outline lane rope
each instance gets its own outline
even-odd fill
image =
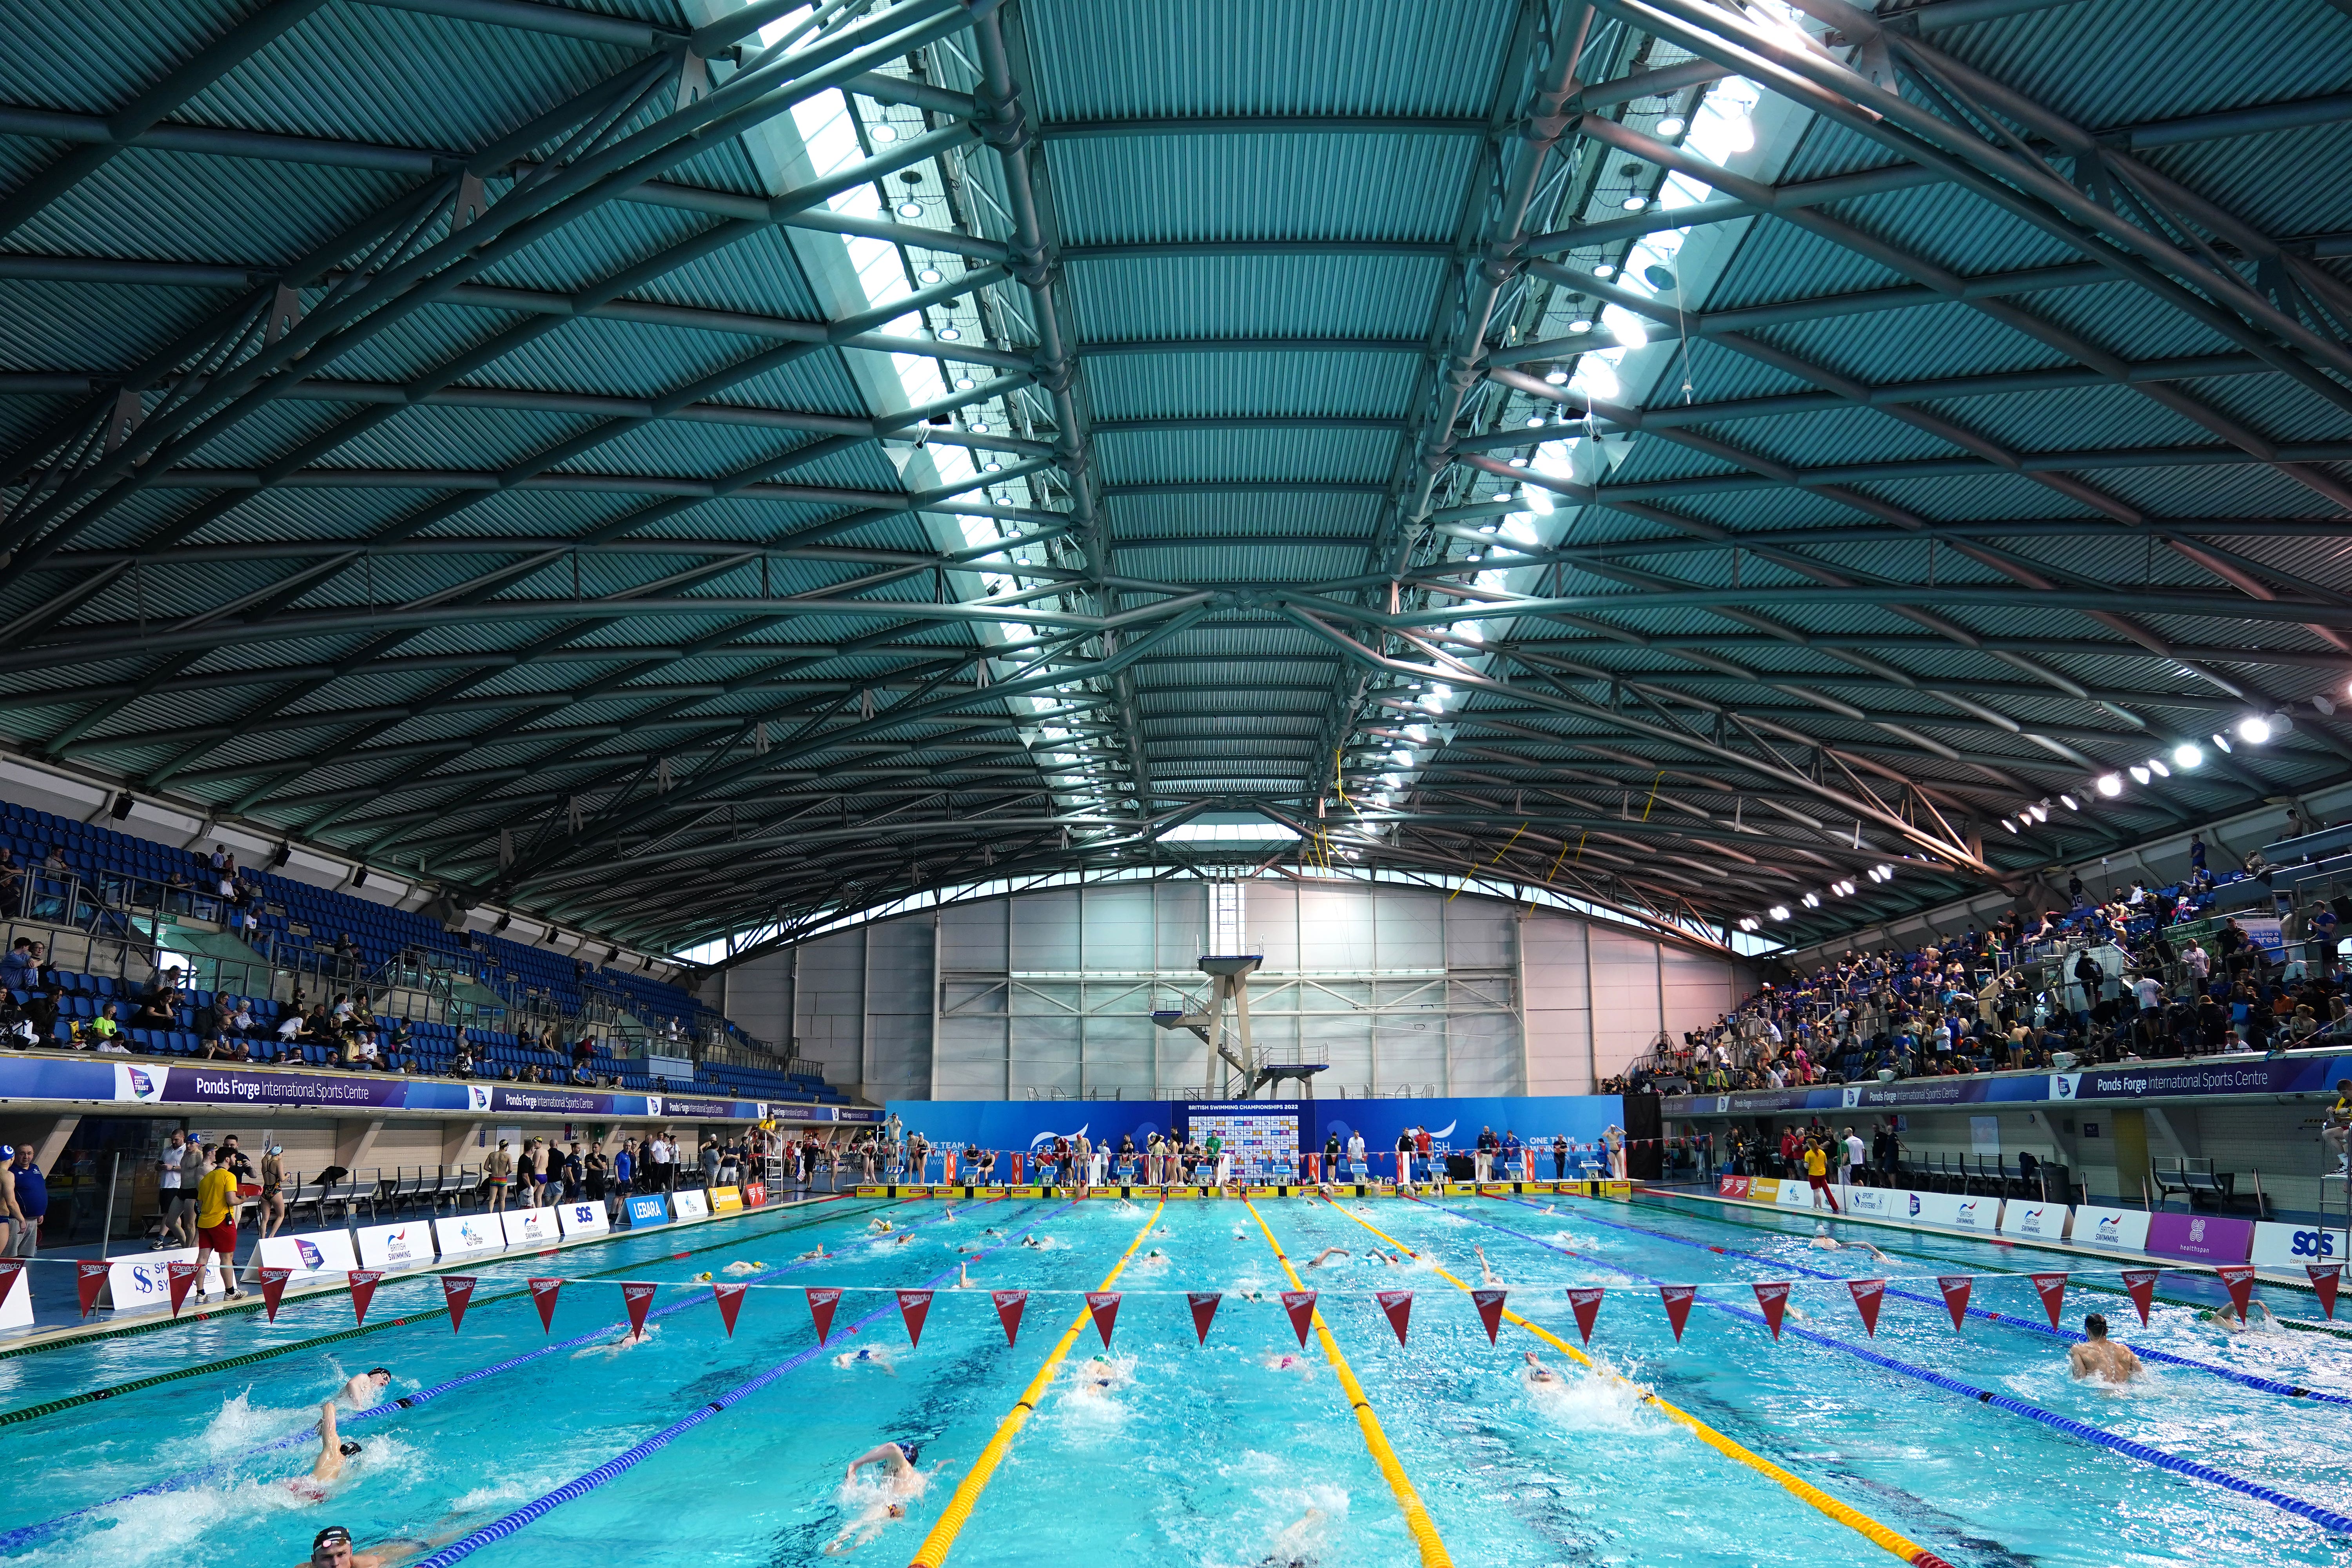
[[[1367,1447],[1394,1494],[1418,1547],[1423,1568],[1451,1568],[1451,1556],[1390,1442],[1361,1386],[1318,1308],[1311,1316],[1314,1328],[1349,1401]],[[1244,1200],[1296,1290],[1307,1289],[1262,1214],[1247,1199]]]
[[[2352,1517],[2204,1463],[2158,1449],[2101,1428],[1868,1349],[1784,1321],[1781,1332],[1843,1352],[1934,1386],[2041,1424],[2151,1465],[2251,1497],[2338,1531],[2352,1535]],[[1510,1235],[1543,1248],[1579,1257],[1566,1249],[1475,1215],[1428,1205],[1436,1211]],[[1759,1312],[1700,1296],[1698,1303],[1769,1329],[1768,1321]],[[1586,1258],[1582,1260],[1646,1284],[1657,1281],[1602,1260]]]
[[[0,1413],[0,1428],[173,1382],[260,1363],[309,1349],[348,1341],[421,1322],[446,1321],[446,1310],[431,1308],[374,1322],[173,1370]],[[648,1264],[743,1244],[740,1237],[731,1241],[714,1242],[654,1259],[640,1260],[572,1278],[593,1279],[626,1272]],[[837,1219],[877,1212],[868,1208],[845,1215],[813,1216],[762,1235],[783,1235]],[[528,1299],[528,1289],[472,1302],[468,1310]],[[467,1265],[463,1262],[403,1277],[393,1284],[431,1278]],[[196,1319],[164,1320],[121,1332],[139,1332],[204,1320]],[[494,1265],[515,1261],[506,1258],[487,1258],[478,1261]],[[614,1240],[630,1239],[627,1232],[612,1237]],[[341,1299],[339,1292],[314,1299]]]
[[[2120,1340],[2143,1359],[2189,1369],[2266,1393],[2330,1404],[2352,1406],[2352,1396],[2312,1389]],[[1732,1248],[1716,1248],[1699,1241],[1594,1216],[1580,1216],[1600,1226],[1741,1259],[1776,1269],[1784,1269],[1827,1280],[1844,1280],[1850,1278],[1789,1260],[1769,1258]],[[2035,1321],[2028,1316],[2000,1313],[1970,1305],[1965,1314],[2016,1330],[2074,1343],[2089,1342],[2087,1333]],[[1944,1309],[1942,1300],[1898,1288],[1890,1280],[1885,1294],[1915,1303]],[[2021,1279],[2027,1277],[2012,1272],[1970,1275],[1972,1279]],[[1533,1207],[1525,1199],[1501,1200]]]
[[[164,1479],[46,1521],[0,1532],[0,1553],[43,1538],[79,1519],[139,1498],[194,1488],[222,1478],[250,1459],[316,1440],[318,1429],[316,1424],[215,1463]],[[470,1371],[436,1385],[340,1417],[339,1426],[344,1428],[420,1406],[455,1390],[497,1376],[540,1358],[594,1342],[624,1324],[609,1323],[562,1342],[543,1345],[501,1362]],[[706,1291],[649,1311],[648,1321],[715,1300],[715,1291]],[[829,1259],[795,1261],[740,1282],[745,1285],[772,1280]],[[634,1262],[611,1270],[571,1279],[586,1279],[640,1268],[648,1261],[666,1263],[688,1254],[674,1254],[662,1259]],[[696,1251],[756,1244],[753,1238],[744,1237]],[[527,1291],[487,1299],[478,1305],[524,1299]],[[803,1226],[788,1226],[769,1234],[781,1235]],[[944,1215],[919,1225],[946,1223]],[[698,1281],[662,1283],[697,1285]]]
[[[450,1568],[479,1550],[513,1535],[549,1512],[608,1483],[696,1427],[831,1349],[830,1341],[811,1346],[698,1408],[690,1415],[571,1481],[528,1502],[413,1564],[410,1568]],[[861,1330],[897,1310],[887,1302],[854,1322],[851,1330]],[[1068,1203],[1024,1223],[1024,1233],[1075,1205]],[[951,1268],[931,1278],[922,1289],[937,1289],[957,1273]],[[1010,1239],[974,1257],[986,1258],[1014,1244]]]
[[[1008,1411],[942,1510],[941,1513],[910,1560],[910,1568],[940,1568],[968,1522],[972,1510],[1016,1436],[1024,1426],[1082,1331],[1092,1320],[1090,1308],[1082,1307],[1013,1407]],[[1160,1202],[1097,1289],[1108,1291],[1160,1219],[1166,1205]]]
[[[1719,1452],[1773,1480],[1796,1498],[1916,1568],[1953,1568],[1952,1564],[1925,1546],[1912,1541],[1749,1449],[1646,1388],[1602,1366],[1557,1335],[1505,1307],[1502,1316],[1568,1355],[1593,1373],[1629,1389]],[[1409,1257],[1422,1256],[1360,1215],[1330,1200],[1332,1207]],[[1466,1294],[1471,1289],[1467,1283],[1431,1261],[1432,1269]]]

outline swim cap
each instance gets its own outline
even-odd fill
[[[356,1455],[362,1451],[362,1445],[356,1441],[346,1439],[340,1444],[340,1453],[346,1458]]]
[[[909,1441],[900,1441],[898,1446],[908,1462],[911,1465],[918,1462],[921,1446],[919,1442]]]
[[[352,1544],[352,1537],[348,1530],[341,1525],[330,1525],[320,1531],[314,1538],[313,1552],[322,1545],[338,1544]]]
[[[393,1375],[387,1367],[378,1366],[369,1370],[367,1375],[383,1377],[388,1379]]]

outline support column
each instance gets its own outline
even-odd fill
[[[346,1179],[356,1179],[361,1161],[372,1151],[373,1145],[385,1125],[385,1118],[377,1117],[362,1120],[338,1120],[335,1124],[336,1163],[350,1173]]]

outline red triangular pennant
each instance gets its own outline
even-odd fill
[[[167,1261],[166,1269],[171,1308],[173,1314],[176,1317],[198,1275],[198,1264],[190,1260]]]
[[[1938,1283],[1957,1331],[1962,1329],[1972,1289],[1972,1277],[1965,1275],[1938,1277]]]
[[[289,1268],[262,1267],[258,1271],[259,1286],[268,1321],[274,1322],[288,1282],[293,1270]]]
[[[528,1279],[528,1286],[542,1321],[543,1331],[551,1331],[551,1320],[562,1281],[561,1278],[535,1277]]]
[[[1413,1292],[1398,1290],[1383,1290],[1376,1293],[1376,1298],[1402,1346],[1406,1343]]]
[[[2225,1286],[2242,1321],[2245,1316],[2251,1300],[2254,1281],[2255,1270],[2249,1265],[2217,1266],[2216,1270]]]
[[[1659,1291],[1676,1342],[1680,1342],[1698,1287],[1687,1285],[1662,1285]]]
[[[1300,1344],[1303,1349],[1314,1318],[1318,1291],[1286,1291],[1281,1294],[1282,1304],[1288,1315]]]
[[[106,1288],[111,1265],[102,1260],[77,1260],[77,1286],[81,1315],[86,1319],[93,1309],[99,1294]]]
[[[2306,1273],[2323,1308],[2324,1315],[2331,1321],[2343,1270],[2342,1263],[2324,1265],[2306,1265]]]
[[[1117,1317],[1121,1295],[1118,1292],[1087,1292],[1086,1300],[1096,1326],[1106,1348],[1109,1346]]]
[[[445,1292],[445,1300],[454,1333],[460,1330],[464,1315],[476,1285],[476,1278],[469,1276],[443,1276],[441,1280]]]
[[[1866,1334],[1874,1338],[1875,1322],[1884,1300],[1887,1281],[1883,1279],[1848,1279],[1849,1289],[1865,1327]]]
[[[910,1340],[910,1348],[919,1346],[920,1334],[933,1293],[930,1289],[898,1289],[896,1293],[898,1306]]]
[[[1007,1339],[1008,1348],[1015,1344],[1019,1327],[1024,1313],[1027,1290],[992,1290],[992,1299]]]
[[[1759,1282],[1751,1286],[1775,1342],[1779,1337],[1791,1285],[1788,1282]]]
[[[748,1289],[744,1284],[714,1284],[714,1295],[727,1335],[731,1338],[742,1300]]]
[[[377,1285],[383,1274],[383,1270],[353,1269],[347,1272],[356,1321],[360,1324],[364,1324],[366,1311]]]
[[[1592,1327],[1605,1290],[1599,1287],[1581,1288],[1568,1288],[1566,1291],[1584,1342],[1589,1345]]]
[[[0,1260],[0,1303],[4,1303],[15,1287],[18,1275],[22,1273],[25,1267],[23,1260],[16,1259]]]
[[[2059,1326],[2063,1307],[2063,1300],[2069,1278],[2067,1273],[2034,1273],[2031,1278],[2040,1294],[2053,1328]]]
[[[836,1288],[807,1288],[804,1292],[820,1344],[825,1343],[842,1290]]]
[[[1187,1295],[1199,1342],[1202,1346],[1221,1300],[1221,1292],[1193,1292]]]
[[[2145,1328],[2148,1324],[2154,1289],[2160,1273],[2160,1269],[2151,1268],[2122,1269],[2122,1279],[2127,1293],[2137,1308]]]
[[[1481,1289],[1471,1292],[1482,1324],[1489,1336],[1491,1345],[1496,1342],[1507,1293],[1506,1289]]]
[[[657,1286],[649,1282],[624,1282],[622,1286],[625,1309],[633,1335],[641,1336]]]

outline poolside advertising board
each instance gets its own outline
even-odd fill
[[[2074,1246],[2094,1250],[2135,1253],[2147,1253],[2151,1216],[2147,1212],[2085,1205],[2075,1210],[2070,1239]]]
[[[2068,1205],[2045,1200],[2010,1200],[2005,1205],[2000,1226],[2002,1235],[2022,1240],[2060,1241],[2065,1238],[2073,1213]]]
[[[497,1216],[488,1214],[433,1219],[433,1231],[439,1256],[445,1261],[495,1254],[505,1250],[504,1231]]]
[[[709,1193],[713,1214],[740,1211],[744,1206],[743,1194],[740,1185],[715,1185]]]
[[[1839,1200],[1847,1213],[1855,1216],[1894,1220],[1907,1220],[1912,1215],[1911,1201],[1917,1195],[1903,1189],[1850,1186],[1839,1188]]]
[[[545,1208],[505,1210],[501,1215],[508,1248],[541,1248],[552,1247],[562,1238],[554,1210]]]
[[[2273,1058],[2236,1055],[2174,1064],[2131,1064],[2065,1073],[2017,1073],[1903,1080],[1896,1082],[1664,1097],[1660,1109],[1669,1118],[1805,1111],[1934,1110],[1941,1107],[1986,1104],[2193,1099],[2234,1095],[2325,1094],[2339,1078],[2352,1077],[2352,1057],[2301,1055]]]
[[[767,1201],[767,1192],[764,1183],[752,1182],[743,1184],[741,1191],[743,1205],[747,1208],[757,1208],[764,1206]],[[964,1190],[966,1195],[970,1195],[971,1188]]]
[[[1809,1181],[1799,1179],[1782,1179],[1778,1183],[1776,1199],[1778,1206],[1810,1209],[1814,1206],[1813,1191]]]
[[[681,1222],[710,1218],[710,1208],[705,1194],[698,1190],[686,1190],[672,1194],[672,1203],[675,1217]]]
[[[2242,1264],[2248,1261],[2254,1233],[2253,1222],[2225,1217],[2187,1214],[2158,1213],[2151,1215],[2145,1250],[2156,1255],[2213,1264]]]
[[[5,1283],[5,1295],[0,1295],[0,1329],[33,1327],[35,1321],[31,1302],[32,1291],[28,1281],[13,1277]]]
[[[198,1256],[194,1247],[156,1250],[111,1263],[108,1272],[107,1304],[118,1311],[169,1306],[171,1298],[167,1264],[173,1262],[193,1263]],[[226,1289],[223,1267],[216,1259],[208,1264],[196,1288],[208,1292],[219,1293]]]
[[[353,1250],[351,1234],[343,1228],[264,1238],[258,1245],[258,1257],[262,1266],[290,1268],[289,1284],[308,1283],[325,1274],[340,1280],[348,1271],[362,1267]]]
[[[562,1234],[565,1238],[606,1234],[611,1226],[603,1199],[562,1203],[555,1207]]]
[[[1921,1223],[1946,1228],[1990,1234],[1997,1231],[2003,1201],[1997,1197],[1961,1194],[1918,1193],[1911,1195],[1916,1200],[1912,1217]]]
[[[2341,1227],[2333,1228],[2276,1222],[2260,1222],[2255,1225],[2250,1262],[2257,1268],[2301,1279],[2309,1266],[2341,1263],[2352,1258],[2352,1246],[2347,1246],[2347,1231]]]
[[[669,1224],[670,1216],[667,1199],[659,1194],[633,1195],[626,1200],[630,1228],[634,1230]]]
[[[429,1266],[436,1261],[435,1238],[429,1222],[415,1219],[404,1223],[362,1227],[354,1236],[362,1266],[370,1268],[405,1269]]]

